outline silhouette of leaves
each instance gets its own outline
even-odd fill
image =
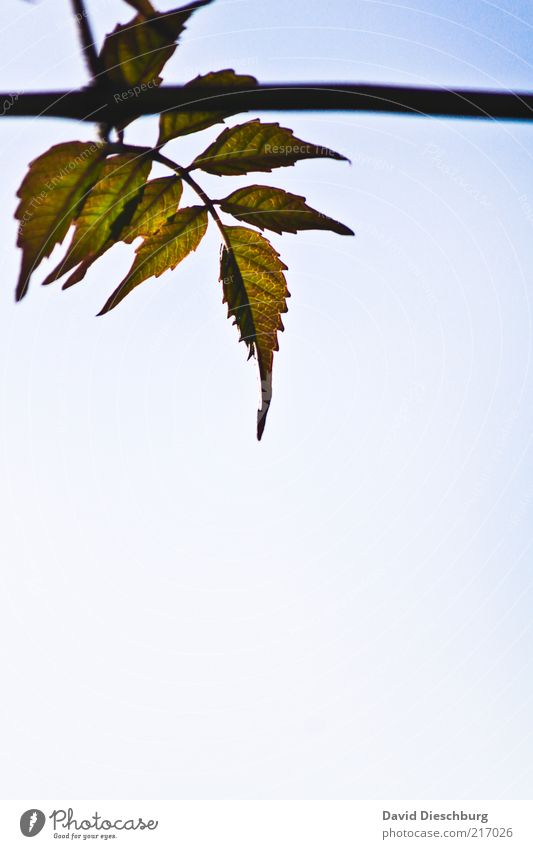
[[[227,110],[214,112],[210,111],[186,112],[179,110],[174,110],[162,113],[160,117],[160,130],[158,144],[160,146],[177,137],[208,128],[217,123],[223,122],[224,118],[234,114],[234,110],[229,105]],[[197,85],[208,86],[239,86],[243,88],[253,88],[258,84],[255,77],[248,75],[238,75],[231,68],[198,76],[184,86],[193,89]],[[195,92],[191,91],[191,99]]]
[[[155,233],[145,238],[137,250],[136,257],[130,271],[108,300],[99,314],[99,316],[111,310],[138,285],[150,277],[158,277],[167,270],[174,269],[191,251],[195,251],[206,232],[207,224],[207,210],[200,205],[179,210],[168,222]]]
[[[30,164],[28,172],[17,193],[20,200],[15,216],[20,221],[17,245],[23,249],[22,265],[16,290],[16,297],[19,301],[27,291],[31,275],[42,260],[50,255],[55,245],[62,242],[72,222],[76,219],[80,205],[86,193],[97,179],[104,160],[104,147],[93,142],[67,142],[53,147]]]
[[[139,10],[136,16],[127,24],[118,24],[114,31],[106,36],[100,55],[100,59],[109,80],[118,86],[126,87],[144,84],[159,85],[161,81],[160,73],[176,49],[176,42],[183,31],[190,16],[198,9],[209,4],[213,0],[196,0],[183,7],[164,13],[155,12],[149,3],[134,4]]]
[[[237,190],[220,202],[221,209],[239,219],[262,229],[269,229],[278,233],[286,232],[295,233],[299,230],[317,229],[322,230],[330,230],[341,235],[354,235],[353,231],[345,225],[321,213],[306,205],[305,198],[271,186],[254,185]]]
[[[177,108],[160,115],[158,144],[152,148],[124,144],[122,130],[135,118],[129,114],[125,124],[118,111],[114,125],[118,133],[118,143],[69,142],[55,146],[32,162],[18,192],[20,200],[16,213],[19,224],[18,244],[22,249],[22,265],[15,296],[19,299],[26,293],[31,273],[74,226],[72,238],[63,258],[42,282],[46,285],[68,274],[63,289],[83,280],[93,263],[118,241],[129,244],[140,238],[130,270],[108,299],[98,315],[110,312],[141,283],[175,268],[189,254],[195,251],[206,233],[209,215],[220,231],[223,241],[219,267],[224,303],[250,353],[257,360],[261,389],[261,405],[257,415],[257,438],[261,439],[272,397],[272,366],[289,294],[285,274],[287,267],[272,244],[256,229],[226,224],[221,216],[226,214],[261,230],[295,233],[301,230],[328,230],[341,235],[353,235],[352,229],[307,205],[305,197],[278,188],[257,184],[235,190],[221,200],[211,200],[191,172],[201,171],[220,176],[240,176],[252,171],[266,172],[310,158],[348,160],[338,152],[299,139],[290,129],[255,119],[226,129],[186,168],[159,152],[163,144],[211,127],[235,113],[229,96],[227,109],[209,110],[209,97],[195,102],[195,89],[223,86],[245,89],[257,86],[255,77],[224,69],[195,77],[187,84],[193,111]],[[128,25],[120,24],[106,37],[99,57],[94,54],[93,82],[98,84],[100,72],[127,97],[161,84],[161,70],[174,51],[178,39],[193,11],[209,4],[212,0],[200,0],[166,13],[157,12],[150,0],[125,0],[137,12]],[[198,196],[200,204],[180,208],[184,185]],[[148,179],[154,162],[171,170],[171,174]],[[87,49],[88,23],[81,43]],[[110,133],[110,126],[103,127],[106,139]]]
[[[199,168],[214,175],[242,175],[252,171],[270,171],[274,168],[293,165],[299,160],[314,158],[329,158],[348,161],[343,155],[329,149],[306,142],[294,136],[291,130],[281,127],[276,123],[263,123],[256,119],[234,127],[226,128],[212,144],[199,156],[194,161],[190,169]]]
[[[248,347],[250,356],[256,354],[261,383],[262,401],[257,420],[257,437],[261,440],[272,395],[272,375],[273,353],[278,350],[277,332],[284,330],[280,314],[287,312],[286,300],[289,296],[284,271],[288,267],[280,260],[279,255],[265,237],[253,230],[238,226],[226,227],[224,227],[227,243],[222,249],[220,277],[223,286],[224,300],[228,306],[228,317],[234,318],[240,332],[240,341],[244,341]]]
[[[126,153],[108,158],[103,166],[99,180],[89,192],[78,217],[71,244],[64,258],[43,282],[49,284],[73,269],[81,263],[82,267],[64,284],[64,289],[80,281],[92,263],[114,244],[118,240],[124,227],[128,226],[141,199],[139,190],[145,183],[152,165],[151,159],[144,155]]]

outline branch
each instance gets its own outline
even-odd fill
[[[102,66],[95,46],[95,42],[90,25],[87,12],[85,8],[84,0],[71,0],[74,16],[78,26],[79,35],[83,54],[94,83],[101,83],[103,79],[104,70]]]
[[[155,114],[176,108],[186,111],[207,110],[233,112],[305,110],[398,113],[418,116],[463,117],[490,119],[533,120],[533,93],[484,90],[429,88],[322,82],[318,83],[298,83],[264,84],[252,89],[195,86],[193,98],[190,87],[168,86],[147,90],[141,86],[126,90],[89,88],[74,92],[54,92],[18,94],[0,94],[0,104],[4,104],[3,115],[14,117],[45,116],[116,124],[122,120],[142,115]]]

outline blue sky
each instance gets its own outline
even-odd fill
[[[291,127],[299,137],[344,152],[353,164],[316,161],[224,183],[226,190],[252,182],[269,183],[306,196],[310,204],[354,228],[353,240],[321,232],[271,238],[287,264],[291,301],[274,367],[274,398],[263,442],[254,440],[258,390],[255,371],[225,314],[218,279],[218,236],[211,226],[199,252],[160,280],[147,282],[106,318],[94,317],[130,264],[130,250],[117,245],[74,289],[40,288],[38,274],[23,304],[12,301],[18,270],[14,196],[29,161],[56,142],[93,138],[93,128],[57,120],[3,120],[1,125],[3,238],[0,336],[2,563],[3,772],[5,798],[525,798],[533,792],[531,578],[533,475],[531,451],[531,284],[533,215],[532,128],[521,125],[363,115],[294,113],[265,117]],[[229,66],[265,81],[326,79],[533,89],[531,5],[524,3],[275,2],[217,2],[196,14],[165,74],[166,82],[183,82],[200,73]],[[5,0],[0,29],[3,91],[77,87],[87,81],[66,2]],[[124,2],[87,1],[98,38],[130,15]],[[186,162],[213,138],[217,130],[168,145],[169,154]],[[146,118],[128,136],[144,144],[156,138],[156,121]],[[222,180],[204,177],[205,187],[220,197]]]

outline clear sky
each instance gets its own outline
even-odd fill
[[[0,487],[1,513],[2,796],[12,798],[528,798],[533,793],[532,467],[531,272],[533,265],[533,126],[365,115],[292,113],[265,117],[291,127],[301,138],[342,151],[353,164],[320,160],[224,183],[227,190],[256,181],[306,195],[309,203],[354,228],[356,239],[321,232],[271,238],[289,267],[290,306],[274,367],[274,397],[263,442],[256,443],[257,376],[220,299],[217,234],[212,227],[198,252],[163,278],[145,283],[107,317],[94,317],[129,266],[131,250],[118,246],[69,292],[37,285],[51,265],[43,263],[24,303],[13,304],[19,257],[16,241],[15,194],[29,162],[53,143],[94,137],[93,128],[55,119],[1,120]],[[533,89],[532,6],[528,2],[317,0],[222,0],[196,14],[164,76],[169,83],[228,66],[267,81],[328,79]],[[3,0],[0,22],[1,89],[12,92],[81,86],[87,79],[66,0]],[[98,38],[131,13],[121,0],[87,0]],[[169,154],[187,161],[216,135],[216,129],[168,146]],[[144,144],[156,139],[156,120],[147,118],[128,137]],[[220,196],[222,180],[205,177],[204,186]]]

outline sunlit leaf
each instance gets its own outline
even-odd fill
[[[142,282],[175,268],[188,254],[196,250],[206,231],[209,213],[223,235],[220,271],[224,300],[250,355],[257,358],[261,388],[261,405],[257,415],[257,437],[261,440],[272,395],[272,366],[289,294],[284,272],[287,268],[270,242],[257,230],[242,226],[225,226],[216,208],[261,230],[269,229],[279,233],[313,229],[329,230],[342,235],[353,235],[350,228],[308,206],[304,197],[270,186],[254,185],[236,190],[221,200],[212,200],[190,172],[197,169],[216,175],[240,176],[251,171],[269,172],[274,168],[294,165],[297,161],[316,158],[346,160],[344,156],[328,148],[306,142],[278,124],[255,120],[225,129],[188,168],[159,153],[159,148],[167,142],[213,126],[235,113],[231,91],[253,90],[258,84],[254,77],[226,69],[195,77],[185,87],[192,112],[178,106],[160,116],[159,141],[154,148],[124,145],[122,129],[140,114],[134,99],[161,83],[161,73],[192,13],[213,0],[196,0],[183,7],[166,12],[157,11],[150,0],[124,0],[136,13],[131,23],[119,25],[105,39],[99,58],[89,64],[95,77],[103,76],[108,92],[109,112],[100,121],[100,137],[108,139],[114,129],[118,140],[104,144],[73,142],[56,146],[32,163],[19,191],[19,242],[24,254],[16,298],[24,296],[32,270],[61,242],[72,224],[73,236],[65,256],[44,282],[49,283],[67,274],[63,289],[82,280],[94,262],[119,240],[128,244],[140,239],[130,270],[102,308],[100,315],[109,312]],[[200,205],[180,208],[184,184],[198,196]],[[169,168],[172,175],[148,180],[152,163]],[[221,87],[230,90],[222,106],[212,93]],[[81,29],[82,48],[88,50],[87,26]],[[120,107],[122,100],[134,100],[126,110]]]
[[[196,250],[206,231],[207,225],[207,213],[204,207],[194,206],[179,210],[172,219],[156,233],[146,238],[137,250],[136,257],[130,271],[108,300],[99,314],[101,315],[112,309],[137,286],[145,280],[153,276],[158,277],[168,269],[173,269],[192,251]]]
[[[228,317],[233,317],[239,329],[241,341],[245,341],[251,355],[256,354],[261,382],[262,401],[257,420],[257,438],[261,439],[272,394],[272,375],[273,353],[278,350],[277,332],[283,330],[281,314],[287,311],[286,301],[289,296],[284,272],[287,268],[269,241],[259,233],[244,227],[224,227],[229,246],[224,245],[222,250],[220,279],[223,285],[224,300],[228,306]]]
[[[20,203],[15,214],[19,221],[18,244],[23,250],[22,264],[16,291],[17,300],[23,297],[27,290],[31,275],[42,259],[49,256],[56,244],[62,242],[71,224],[75,220],[84,196],[97,179],[105,157],[105,146],[91,142],[68,142],[55,146],[32,162],[18,192]]]
[[[160,74],[165,64],[175,51],[177,40],[184,29],[187,21],[194,11],[209,4],[213,0],[196,0],[185,6],[165,13],[151,12],[151,4],[138,4],[140,10],[130,23],[117,26],[114,31],[106,36],[101,52],[100,57],[108,79],[117,86],[131,87],[144,85],[157,86],[161,81]]]
[[[123,213],[117,218],[113,227],[113,236],[95,253],[91,253],[81,262],[63,285],[64,290],[81,281],[95,260],[101,256],[118,240],[130,243],[140,236],[146,236],[158,231],[177,210],[182,193],[182,182],[176,177],[164,177],[155,179],[141,186],[126,204]],[[68,271],[64,259],[45,280],[44,284],[50,283]],[[128,219],[134,209],[133,218]]]
[[[147,236],[158,231],[177,210],[183,190],[182,181],[176,177],[162,177],[149,181],[142,189],[142,198],[136,209],[129,225],[125,227],[120,235],[120,239],[127,243],[131,243],[137,236]]]
[[[263,229],[269,229],[278,233],[287,232],[295,233],[299,230],[317,229],[322,230],[330,230],[341,235],[354,235],[350,228],[306,205],[305,198],[271,186],[254,185],[237,190],[220,202],[221,209],[239,219]]]
[[[314,145],[295,137],[290,129],[281,127],[276,123],[262,123],[258,120],[253,120],[244,124],[224,129],[217,139],[199,156],[193,161],[192,168],[200,168],[207,172],[218,175],[241,175],[253,171],[271,171],[274,167],[290,166],[299,160],[314,158],[328,158],[340,160],[347,160],[344,156],[328,148]]]
[[[73,269],[81,262],[86,272],[90,265],[118,240],[123,229],[128,226],[142,197],[139,190],[146,181],[151,167],[151,161],[149,157],[131,153],[127,153],[108,158],[101,171],[100,178],[90,191],[78,217],[71,244],[64,258],[43,282],[49,284]],[[65,283],[65,288],[80,280],[80,269]]]
[[[221,111],[210,111],[186,112],[178,110],[167,111],[160,115],[160,129],[158,147],[175,138],[204,129],[223,121],[225,117],[235,114],[235,110],[228,104],[228,109]],[[238,75],[231,68],[196,77],[184,87],[192,89],[196,86],[231,86],[252,89],[258,84],[256,78],[248,75]],[[195,93],[191,90],[191,101]]]

